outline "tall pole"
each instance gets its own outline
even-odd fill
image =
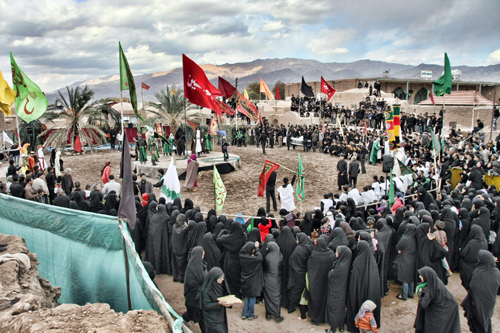
[[[144,110],[144,87],[143,89],[142,85],[141,83],[142,98],[142,110]]]
[[[120,94],[121,98],[120,97],[121,103],[121,126],[122,136],[124,132],[124,127],[123,110],[123,101],[122,90],[120,90]],[[139,131],[139,128],[138,129]]]
[[[490,130],[490,140],[492,140],[492,132],[493,124],[495,109],[496,99],[496,95],[497,85],[495,85],[495,88],[493,100],[492,114]]]

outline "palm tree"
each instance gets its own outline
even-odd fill
[[[89,113],[88,118],[88,123],[92,125],[100,124],[104,131],[109,132],[110,128],[121,128],[121,113],[113,108],[110,104],[116,102],[110,98],[102,99],[98,103],[94,105],[93,111]]]
[[[188,108],[191,104],[184,96],[183,92],[179,89],[175,90],[175,86],[172,86],[171,90],[167,85],[166,92],[162,90],[154,95],[159,103],[151,102],[148,105],[156,109],[156,111],[148,111],[155,115],[154,116],[146,119],[141,124],[141,126],[150,125],[154,128],[153,124],[160,123],[170,125],[171,133],[175,136],[177,129],[181,125],[184,118],[184,107]]]
[[[46,141],[46,145],[55,148],[65,148],[68,137],[71,137],[71,146],[74,147],[76,138],[79,135],[82,145],[87,144],[92,152],[94,140],[99,145],[106,141],[106,134],[98,127],[84,120],[95,113],[96,109],[96,103],[88,103],[95,93],[86,86],[82,90],[79,86],[75,89],[67,87],[69,103],[59,90],[60,97],[57,98],[56,104],[59,103],[63,108],[59,111],[53,110],[45,113],[44,118],[53,123],[55,119],[63,119],[67,121],[61,126],[55,125],[40,134],[39,136],[44,135],[54,128],[54,130],[49,136]]]

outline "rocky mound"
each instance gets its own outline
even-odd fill
[[[28,256],[31,268],[26,267],[22,262],[15,260],[0,262],[0,333],[7,332],[122,332],[170,332],[165,319],[154,311],[131,311],[126,314],[114,312],[107,304],[87,304],[83,306],[72,304],[58,305],[57,300],[61,294],[61,288],[52,287],[49,281],[39,277],[37,267],[38,263],[36,254],[29,252],[24,241],[21,237],[0,234],[0,243],[8,243],[7,251],[0,253],[0,257],[6,254],[16,254],[21,253]]]

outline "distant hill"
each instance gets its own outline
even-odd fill
[[[417,66],[399,64],[368,60],[364,60],[348,63],[324,63],[314,60],[286,58],[284,59],[258,59],[251,62],[219,65],[206,64],[201,66],[213,84],[217,87],[217,76],[223,77],[234,85],[236,77],[238,80],[238,87],[240,91],[251,83],[259,81],[260,76],[271,89],[278,80],[287,83],[300,82],[302,75],[308,81],[319,81],[321,76],[328,80],[335,80],[353,78],[369,78],[382,77],[384,71],[389,70],[391,78],[419,78],[420,70],[433,70],[433,79],[437,79],[443,71],[443,67],[438,65],[421,64]],[[167,71],[134,76],[138,93],[138,99],[141,103],[141,82],[145,82],[152,88],[148,91],[144,91],[144,98],[146,102],[155,100],[154,94],[167,86],[182,86],[182,68],[177,68]],[[119,97],[119,74],[82,81],[73,83],[70,87],[83,86],[88,85],[95,93],[95,99],[111,97]],[[451,69],[461,69],[463,81],[477,81],[500,82],[500,64],[488,66],[477,67],[461,66],[455,66]],[[45,94],[52,104],[58,96],[57,91]],[[59,90],[64,94],[66,90],[64,87]],[[128,97],[128,93],[124,92],[124,96]]]

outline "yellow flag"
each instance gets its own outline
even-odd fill
[[[260,92],[265,92],[268,97],[269,100],[274,100],[274,97],[272,93],[265,82],[260,77]]]
[[[6,116],[10,116],[11,114],[11,107],[15,100],[16,94],[14,90],[10,87],[3,77],[1,70],[0,73],[0,110],[6,114]]]
[[[243,94],[243,95],[246,99],[250,99],[249,98],[248,94],[245,87]]]

